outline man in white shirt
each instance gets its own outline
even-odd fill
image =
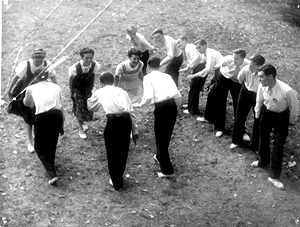
[[[235,148],[242,144],[243,141],[250,141],[250,137],[245,133],[245,123],[250,110],[252,108],[254,114],[254,109],[256,102],[256,95],[259,82],[258,72],[260,68],[264,65],[265,59],[262,55],[256,54],[257,55],[251,56],[249,65],[244,66],[241,70],[238,75],[238,79],[242,86],[240,90],[237,106],[236,119],[235,117],[232,138],[232,144],[230,145],[230,149]],[[256,153],[258,149],[258,129],[259,123],[254,116],[254,121],[253,126],[251,142],[251,149]]]
[[[218,82],[216,83],[214,93],[215,91],[214,106],[214,111],[210,112],[215,112],[213,120],[214,127],[216,131],[216,137],[221,137],[225,129],[226,110],[228,93],[230,91],[233,103],[234,113],[234,118],[236,111],[237,103],[241,85],[238,81],[237,77],[239,72],[242,68],[250,62],[246,58],[246,51],[242,49],[237,49],[233,51],[233,55],[229,55],[223,58],[222,68],[221,66],[220,71],[218,78]],[[202,118],[198,120],[206,123],[209,119]]]
[[[114,80],[114,76],[109,72],[103,72],[100,76],[100,82],[103,87],[95,91],[87,101],[88,109],[91,111],[99,111],[101,105],[106,113],[107,121],[104,132],[104,137],[107,155],[109,173],[111,178],[109,182],[112,184],[115,190],[119,190],[123,188],[123,176],[126,166],[130,142],[130,135],[132,131],[134,144],[138,138],[138,133],[136,123],[136,118],[134,114],[130,99],[126,91],[118,87],[113,86]]]
[[[172,164],[170,160],[168,148],[173,131],[174,126],[176,121],[177,113],[177,107],[175,99],[180,99],[181,96],[177,88],[175,83],[169,75],[158,71],[160,63],[160,59],[156,57],[149,58],[148,65],[150,72],[144,78],[143,85],[144,83],[144,95],[141,102],[139,104],[135,104],[134,107],[141,107],[145,105],[150,104],[152,100],[155,106],[154,115],[154,126],[157,150],[157,152],[154,156],[154,160],[160,165],[161,171],[157,173],[160,178],[165,177],[173,177],[175,176]]]
[[[178,47],[175,39],[169,36],[164,34],[162,29],[158,28],[153,31],[152,34],[156,40],[157,41],[164,46],[165,50],[166,50],[167,56],[161,61],[160,66],[161,67],[162,67],[166,66],[165,73],[169,74],[173,79],[177,87],[178,87],[179,74],[179,70],[183,62],[183,57],[182,52]]]
[[[205,60],[202,56],[198,51],[195,45],[187,42],[187,37],[183,36],[177,39],[177,44],[180,49],[185,52],[186,57],[187,61],[187,66],[179,71],[180,72],[185,72],[190,71],[194,74],[201,71],[205,68]],[[193,115],[198,115],[199,113],[199,99],[200,93],[203,89],[207,76],[207,75],[203,77],[196,77],[191,80],[189,93],[188,96],[188,109],[183,111],[183,112],[188,114],[189,113]]]
[[[250,165],[253,167],[257,167],[264,168],[270,164],[270,175],[268,179],[276,188],[283,189],[284,185],[279,180],[282,171],[283,149],[288,133],[289,125],[295,125],[298,119],[299,107],[299,102],[297,98],[297,92],[290,87],[290,86],[276,78],[277,74],[276,68],[270,64],[265,64],[260,70],[258,74],[261,83],[259,84],[257,93],[255,111],[256,118],[259,118],[259,146],[258,151],[259,157],[259,161],[255,161]],[[273,128],[274,135],[273,148],[274,149],[270,150],[270,134]]]
[[[44,74],[36,78],[39,82],[36,84],[32,85],[27,88],[25,96],[23,102],[25,106],[30,107],[36,106],[35,111],[34,132],[35,136],[34,139],[34,149],[37,153],[38,157],[44,166],[49,176],[50,176],[49,185],[53,185],[57,182],[58,178],[56,174],[55,167],[55,157],[56,149],[59,133],[63,134],[63,121],[62,93],[60,87],[56,84],[47,81],[48,75]]]
[[[222,62],[223,56],[217,51],[211,48],[207,48],[207,43],[206,41],[202,39],[203,40],[196,40],[195,44],[200,54],[203,54],[206,61],[205,68],[199,72],[191,75],[187,76],[187,79],[191,79],[199,77],[204,77],[208,74],[214,74],[214,76],[212,80],[211,81],[211,86],[213,83],[213,85],[208,94],[206,104],[205,113],[204,117],[198,117],[197,120],[207,122],[213,122],[216,117],[217,114],[214,108],[215,108],[215,99],[218,99],[218,95],[215,91],[215,89],[217,84],[221,65],[222,67]]]
[[[144,37],[144,36],[137,32],[137,28],[135,26],[131,25],[127,27],[127,32],[126,39],[127,37],[130,41],[133,47],[141,51],[142,56],[141,54],[140,61],[142,61],[144,64],[142,70],[143,74],[146,75],[147,73],[147,62],[149,58],[151,52],[153,52],[154,48],[151,44],[150,45]]]

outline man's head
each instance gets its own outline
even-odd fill
[[[131,48],[128,52],[128,56],[130,63],[131,67],[136,67],[139,62],[140,58],[142,55],[141,51],[139,51],[139,50],[135,48]]]
[[[160,65],[160,58],[156,57],[150,57],[150,59],[148,61],[148,65],[150,69],[155,70],[159,69]]]
[[[95,53],[93,49],[88,48],[84,48],[80,51],[80,55],[83,61],[83,65],[86,66],[90,65],[92,62],[94,56],[94,52]]]
[[[179,49],[184,50],[187,44],[187,37],[183,36],[181,37],[176,40],[177,45]]]
[[[137,30],[137,28],[135,26],[131,25],[127,27],[127,34],[131,37],[129,38],[134,38],[136,34]]]
[[[260,68],[258,73],[259,79],[263,87],[267,86],[271,87],[275,84],[276,80],[277,72],[276,68],[272,65],[270,64],[266,64]]]
[[[113,85],[114,81],[114,77],[113,74],[107,71],[103,72],[102,72],[99,77],[100,83],[104,85]]]
[[[243,49],[239,49],[241,48],[234,50],[233,53],[234,63],[236,66],[240,66],[243,62],[245,57],[246,57],[246,51]]]
[[[152,33],[152,34],[156,41],[160,42],[158,43],[163,43],[164,41],[164,34],[162,29],[160,28],[155,29]]]
[[[197,40],[195,43],[197,49],[201,54],[205,53],[205,52],[207,48],[207,44],[205,40],[201,39],[202,40]]]
[[[258,72],[260,68],[264,65],[265,61],[265,59],[262,55],[256,54],[250,57],[250,66],[249,68],[252,73],[254,73]]]
[[[46,56],[46,52],[42,49],[35,49],[32,54],[33,64],[37,67],[41,66]]]

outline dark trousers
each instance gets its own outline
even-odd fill
[[[188,96],[188,111],[192,114],[194,115],[199,114],[199,99],[200,93],[203,89],[207,76],[207,75],[204,77],[196,77],[191,80],[189,93]],[[205,63],[202,63],[198,65],[193,69],[193,74],[194,74],[201,71],[205,68]]]
[[[217,117],[218,115],[215,109],[216,107],[215,102],[217,98],[218,100],[218,95],[216,91],[216,88],[219,82],[220,70],[220,68],[219,68],[215,70],[214,78],[212,79],[211,83],[213,83],[212,87],[209,92],[207,96],[206,106],[205,111],[204,118],[209,121],[209,122],[214,123],[214,121]]]
[[[174,81],[177,87],[178,87],[179,74],[179,70],[183,62],[183,55],[181,54],[180,56],[176,57],[175,56],[167,66],[165,72],[165,73],[170,75]]]
[[[234,117],[236,117],[237,104],[240,90],[241,86],[242,85],[237,82],[235,82],[229,78],[229,79],[225,77],[220,73],[219,79],[219,83],[216,86],[215,90],[217,97],[214,104],[215,106],[215,110],[217,114],[217,116],[214,120],[214,126],[215,130],[220,131],[224,131],[225,129],[226,112],[227,102],[228,92],[230,91],[233,103],[234,113]]]
[[[141,60],[144,64],[142,70],[143,74],[146,75],[147,73],[147,65],[149,58],[150,55],[148,50],[144,51],[146,52],[142,52],[142,57],[141,55],[140,62]]]
[[[245,123],[249,112],[252,107],[252,110],[255,117],[254,108],[256,104],[256,93],[248,90],[245,85],[242,85],[239,95],[236,113],[234,124],[232,140],[232,143],[240,145],[243,141],[243,135],[245,132]],[[258,150],[258,146],[259,120],[254,117],[253,129],[252,133],[251,148],[254,152]]]
[[[130,142],[130,135],[132,128],[132,122],[129,113],[125,113],[121,115],[117,115],[109,114],[107,116],[107,123],[104,130],[104,137],[107,155],[108,167],[109,173],[114,186],[115,190],[120,190],[123,186],[123,175],[125,171],[128,154]]]
[[[277,179],[280,177],[282,169],[283,152],[283,148],[288,135],[289,121],[289,117],[290,113],[288,107],[285,111],[278,113],[270,111],[263,105],[261,109],[259,124],[259,147],[258,151],[259,155],[259,167],[263,168],[270,164],[271,170],[270,177]],[[274,135],[273,148],[270,152],[270,134],[273,128],[274,130]]]
[[[55,164],[55,158],[56,148],[60,131],[61,131],[63,123],[63,115],[61,110],[54,109],[40,114],[36,115],[35,119],[34,130],[35,138],[34,143],[34,147],[39,159],[42,163],[50,177],[51,178],[56,177]]]
[[[177,107],[174,99],[169,99],[159,103],[155,103],[154,118],[155,116],[154,122],[154,126],[156,142],[157,152],[157,158],[160,164],[161,172],[167,175],[174,174],[173,166],[170,160],[169,153],[168,149],[170,140],[172,135],[174,126],[176,121],[177,113]]]

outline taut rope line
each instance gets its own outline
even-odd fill
[[[6,92],[8,88],[13,74],[17,64],[19,56],[23,49],[23,45],[34,33],[35,32],[39,29],[50,16],[60,5],[64,0],[61,0],[55,7],[44,19],[41,23],[40,25],[39,25],[31,31],[27,37],[23,40],[19,49],[18,53],[14,62],[14,65],[12,69],[7,83],[6,90]],[[15,53],[17,49],[16,49],[9,55],[8,59]]]
[[[28,84],[28,86],[23,89],[19,94],[15,97],[2,109],[0,113],[2,113],[8,106],[12,101],[16,100],[16,97],[17,97],[22,93],[41,75],[52,66],[52,64],[68,47],[84,32],[99,16],[116,0],[111,0],[93,19],[72,39],[57,55],[56,55],[50,63],[43,71],[39,73],[35,79]],[[59,61],[63,62],[66,58],[64,57]],[[50,68],[53,69],[59,65],[60,64],[55,64],[55,67]]]

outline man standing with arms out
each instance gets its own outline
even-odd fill
[[[213,121],[216,132],[216,137],[221,137],[225,129],[226,110],[228,93],[230,91],[233,103],[234,113],[234,118],[236,115],[237,103],[241,85],[238,81],[237,77],[239,72],[243,67],[249,63],[246,58],[246,51],[242,49],[237,49],[233,51],[233,55],[229,55],[223,58],[223,63],[220,69],[220,73],[218,77],[218,82],[215,87],[215,92],[214,90],[216,96],[213,104],[215,105],[214,112],[218,115],[214,117]],[[200,121],[207,122],[207,119],[200,119]]]
[[[261,83],[259,84],[257,93],[255,111],[256,118],[259,118],[259,146],[258,151],[259,157],[259,161],[255,161],[250,165],[253,167],[257,167],[264,168],[270,164],[271,173],[268,179],[276,188],[283,189],[284,185],[278,180],[280,177],[282,169],[283,152],[283,148],[288,135],[289,125],[294,125],[297,121],[299,109],[299,102],[297,98],[297,92],[293,90],[290,86],[276,78],[277,74],[276,68],[270,64],[265,64],[260,70],[258,74]],[[273,128],[274,130],[274,138],[272,151],[270,151],[270,134]]]
[[[133,110],[130,99],[126,91],[118,87],[113,86],[114,80],[114,76],[109,72],[103,72],[100,76],[100,83],[103,87],[94,92],[88,100],[88,109],[92,111],[99,111],[101,105],[106,113],[107,121],[104,131],[104,137],[107,155],[109,173],[111,178],[109,181],[116,191],[117,191],[123,188],[123,176],[126,166],[130,142],[130,134],[132,130],[134,144],[138,138],[138,132],[136,126],[136,117],[132,114]]]
[[[184,72],[192,70],[193,75],[194,74],[198,72],[199,72],[205,68],[205,60],[197,50],[195,45],[193,44],[187,43],[187,39],[184,35],[178,39],[177,40],[177,45],[181,50],[185,52],[187,60],[187,66],[179,71],[180,72]],[[203,77],[196,77],[191,80],[190,86],[190,90],[188,96],[188,109],[183,111],[183,112],[187,114],[198,115],[199,113],[199,97],[200,93],[202,90],[206,80],[207,75]]]
[[[168,177],[173,177],[175,176],[172,164],[170,160],[168,148],[173,131],[174,126],[176,121],[177,113],[177,106],[174,99],[180,99],[181,97],[179,92],[174,82],[171,77],[167,74],[158,71],[160,63],[160,59],[156,57],[151,57],[148,62],[148,65],[150,69],[150,73],[145,76],[143,81],[144,87],[144,95],[142,100],[139,104],[135,104],[134,107],[141,107],[149,103],[153,100],[155,106],[154,115],[154,126],[157,150],[157,152],[154,156],[154,160],[159,163],[161,170],[162,171],[157,173],[159,178]]]
[[[214,73],[214,78],[212,79],[216,82],[215,83],[213,87],[210,91],[207,96],[206,108],[204,117],[198,117],[197,120],[207,122],[213,122],[214,117],[217,113],[214,110],[215,104],[214,102],[215,98],[218,98],[217,94],[213,91],[215,91],[215,86],[217,85],[216,81],[219,74],[220,68],[222,64],[222,60],[223,56],[217,51],[213,49],[207,47],[207,44],[205,40],[199,40],[194,43],[195,44],[200,53],[205,55],[204,56],[206,61],[205,68],[203,69],[199,72],[195,73],[192,75],[187,76],[187,79],[201,78],[205,77],[209,74]]]
[[[142,61],[144,64],[142,70],[143,74],[146,75],[147,73],[147,62],[149,58],[151,52],[153,52],[154,48],[152,45],[150,45],[144,37],[144,36],[137,32],[137,28],[135,26],[131,25],[127,27],[127,32],[126,39],[127,37],[130,41],[133,47],[141,51],[142,56],[141,54],[140,61]]]
[[[248,135],[244,134],[245,130],[245,123],[249,112],[252,106],[254,113],[254,109],[256,102],[256,96],[257,90],[259,83],[258,70],[263,66],[265,62],[265,58],[258,53],[250,58],[250,63],[241,69],[238,75],[238,79],[242,86],[240,90],[237,107],[236,117],[234,123],[233,133],[232,138],[232,144],[230,145],[230,149],[235,148],[242,144],[243,140],[249,141],[250,139]],[[258,121],[254,116],[254,121],[253,126],[251,144],[251,148],[254,152],[258,150]]]
[[[170,75],[173,79],[177,87],[178,87],[179,74],[179,70],[181,66],[183,61],[183,57],[182,52],[178,47],[175,39],[169,36],[164,34],[162,29],[158,28],[153,31],[152,34],[156,40],[157,41],[164,46],[165,49],[167,53],[167,57],[165,57],[162,61],[161,60],[160,67],[162,67],[166,66],[165,73]]]
[[[50,176],[49,185],[52,185],[56,183],[58,179],[55,169],[55,156],[57,144],[59,133],[63,134],[63,118],[62,95],[60,87],[56,84],[47,81],[48,76],[45,72],[44,74],[38,76],[36,79],[38,83],[28,87],[23,101],[24,105],[28,107],[36,107],[35,115],[34,128],[34,132],[35,136],[34,141],[34,149],[37,153],[38,157],[44,166],[49,176]]]

